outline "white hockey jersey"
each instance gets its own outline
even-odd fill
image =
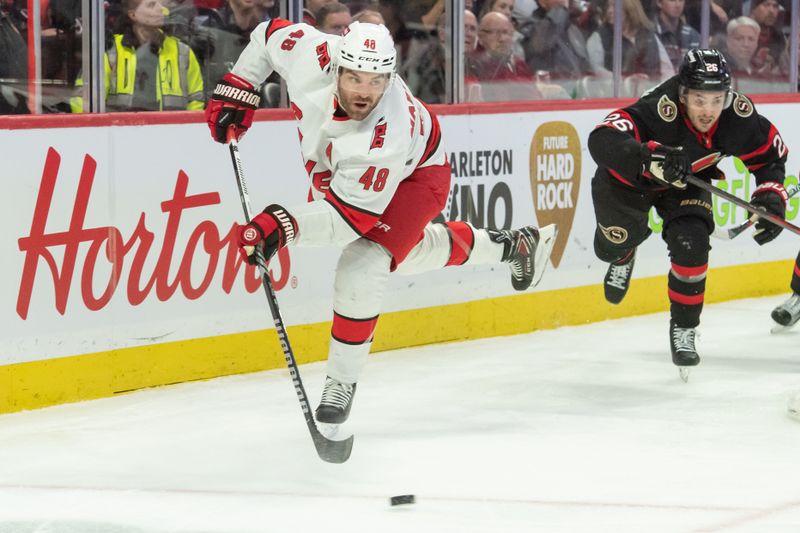
[[[400,182],[420,167],[444,164],[446,159],[437,120],[421,102],[414,97],[401,79],[396,77],[372,112],[362,121],[336,116],[335,79],[331,62],[341,37],[323,33],[305,23],[293,24],[283,19],[274,19],[257,27],[251,33],[251,41],[242,53],[232,72],[259,87],[274,70],[286,81],[292,108],[299,123],[302,156],[312,183],[310,199],[315,206],[291,210],[299,225],[298,243],[318,244],[350,241],[369,231],[389,204]],[[330,229],[309,226],[322,224],[327,219],[322,212],[333,208],[347,226],[333,216]]]

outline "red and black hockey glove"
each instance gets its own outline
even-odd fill
[[[282,206],[271,204],[263,212],[255,216],[248,225],[239,226],[238,239],[239,252],[249,264],[256,265],[256,258],[252,248],[256,246],[261,246],[266,262],[281,248],[293,241],[297,233],[297,222]]]
[[[649,141],[642,144],[641,152],[645,176],[656,179],[668,185],[681,189],[685,189],[687,176],[692,173],[691,160],[681,147],[672,147],[663,145],[654,141]]]
[[[252,124],[254,113],[260,104],[261,98],[259,92],[247,81],[231,73],[227,73],[218,83],[211,98],[205,110],[205,116],[213,138],[219,143],[226,143],[228,129],[233,125],[235,137],[238,141]]]
[[[783,185],[777,182],[765,182],[758,186],[752,194],[751,199],[752,205],[763,208],[771,214],[779,217],[785,220],[785,212],[788,195]],[[775,239],[781,232],[783,228],[760,217],[755,224],[755,230],[753,234],[754,239],[760,246]]]

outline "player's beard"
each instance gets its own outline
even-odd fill
[[[373,95],[367,96],[355,94],[350,94],[346,91],[339,91],[339,104],[351,119],[359,121],[364,120],[372,111],[377,105],[383,95],[377,96]]]

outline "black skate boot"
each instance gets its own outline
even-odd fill
[[[786,327],[790,327],[797,323],[800,318],[800,294],[794,293],[790,298],[778,306],[772,311],[771,316],[774,321],[781,326]]]
[[[636,249],[634,248],[624,257],[617,261],[610,263],[604,281],[604,291],[606,300],[610,303],[615,304],[619,304],[625,296],[629,287],[635,260]]]
[[[356,388],[356,384],[347,384],[326,376],[326,379],[320,403],[316,410],[316,418],[318,422],[332,424],[343,424],[348,418]]]
[[[505,245],[502,261],[510,264],[512,287],[519,292],[535,286],[540,282],[555,241],[557,233],[557,226],[552,224],[538,229],[533,226],[526,226],[517,230],[488,230],[490,237],[496,242],[501,243]]]
[[[700,363],[700,358],[696,350],[695,343],[697,333],[695,328],[686,328],[678,327],[672,320],[670,323],[670,343],[673,363],[679,367],[679,372],[683,381],[688,381],[689,371],[688,367],[696,366]]]

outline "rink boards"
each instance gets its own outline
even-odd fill
[[[212,142],[199,112],[71,117],[0,118],[0,146],[4,146],[2,230],[2,308],[0,316],[0,413],[106,396],[145,387],[285,366],[257,274],[238,261],[232,238],[234,223],[243,217],[227,148]],[[632,289],[620,307],[605,303],[600,284],[606,268],[593,255],[594,218],[589,184],[595,168],[586,148],[587,135],[619,101],[595,101],[557,105],[544,103],[438,107],[446,150],[454,170],[448,219],[495,227],[558,223],[560,232],[547,273],[537,289],[519,295],[511,290],[507,267],[458,267],[416,276],[392,276],[373,350],[525,332],[668,309],[666,278],[669,264],[664,243],[655,234],[639,250]],[[295,354],[301,363],[326,359],[333,281],[338,249],[285,249],[270,267]],[[297,130],[287,111],[265,111],[240,145],[254,209],[275,201],[288,207],[306,201],[309,181],[299,154]],[[799,239],[785,231],[775,242],[759,248],[747,234],[729,242],[712,242],[707,302],[786,292]],[[758,108],[777,125],[789,149],[800,145],[800,125],[792,121],[799,98],[773,95]],[[721,166],[729,179],[717,185],[748,199],[753,181],[739,162],[728,159]],[[728,227],[746,219],[745,211],[715,199],[716,223]],[[800,158],[790,150],[787,183],[796,183]],[[786,219],[799,224],[800,199],[791,199]],[[653,215],[650,225],[659,234],[660,221]]]

